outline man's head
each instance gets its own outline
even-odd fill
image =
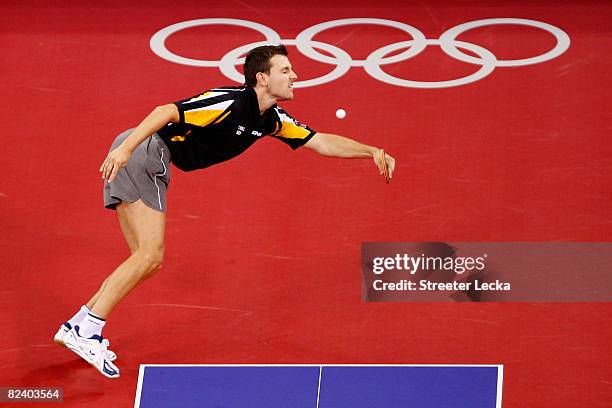
[[[278,100],[287,100],[293,98],[293,83],[297,78],[287,57],[288,51],[284,45],[276,46],[262,46],[254,48],[248,52],[245,60],[244,67],[245,85],[254,88],[259,88],[263,89],[273,97]]]

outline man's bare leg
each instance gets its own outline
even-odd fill
[[[122,229],[130,247],[135,249],[131,256],[118,267],[105,281],[99,291],[90,301],[94,301],[91,309],[94,314],[105,319],[120,301],[141,282],[154,274],[161,266],[163,260],[165,227],[166,219],[165,213],[154,210],[145,205],[143,201],[139,200],[133,203],[121,203],[117,208],[119,216],[124,218],[120,218]]]
[[[116,210],[122,232],[132,255],[136,252],[137,248],[137,244],[136,235],[134,228],[131,224],[128,216],[126,206],[123,202],[116,206]],[[110,276],[105,279],[98,291],[94,295],[85,305],[91,310],[97,301],[100,295],[104,289],[107,283]]]
[[[63,324],[53,340],[61,338],[61,343],[91,364],[106,377],[116,378],[120,375],[118,367],[111,362],[116,359],[116,355],[107,348],[109,342],[101,337],[101,331],[104,325],[104,321],[113,309],[132,289],[145,279],[153,275],[161,266],[163,256],[166,213],[156,211],[146,206],[143,201],[139,200],[133,203],[121,203],[117,208],[118,215],[122,231],[130,249],[131,253],[130,257],[119,266],[104,282],[101,287],[88,303],[91,307],[90,311],[77,326],[70,328]]]

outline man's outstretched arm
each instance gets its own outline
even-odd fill
[[[381,149],[363,144],[351,139],[338,135],[322,133],[317,133],[303,146],[323,156],[329,157],[346,158],[372,158],[378,168],[381,175],[383,174],[382,153]],[[389,173],[389,178],[392,178],[395,167],[395,159],[385,152],[386,160]]]

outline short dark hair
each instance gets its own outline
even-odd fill
[[[245,80],[245,85],[249,87],[255,87],[257,83],[256,74],[260,71],[269,75],[271,67],[270,60],[274,55],[281,55],[288,56],[288,51],[284,45],[281,44],[277,46],[272,45],[260,46],[252,49],[247,53],[243,69]]]

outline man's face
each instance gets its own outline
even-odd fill
[[[269,93],[277,100],[289,100],[293,98],[293,83],[297,78],[287,57],[283,55],[274,55],[270,60],[271,66],[270,73],[267,77],[268,80],[267,85]]]

